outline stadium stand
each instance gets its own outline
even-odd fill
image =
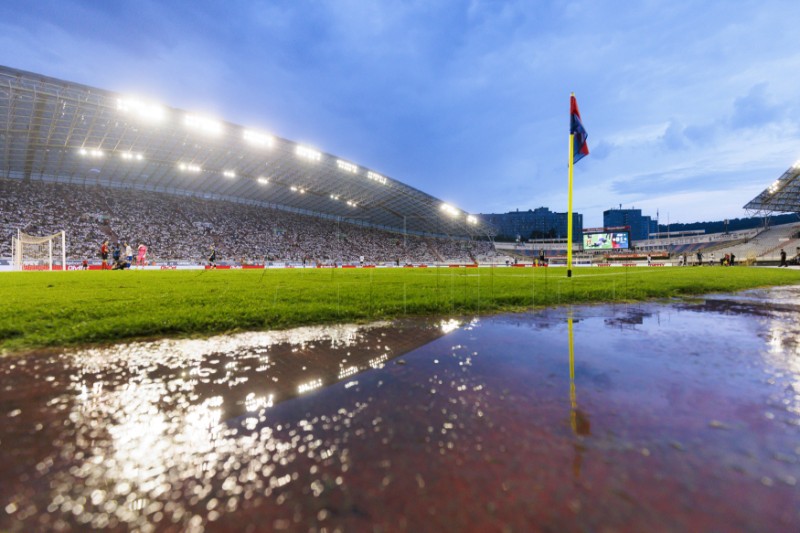
[[[791,256],[795,255],[795,250],[800,244],[800,223],[792,223],[772,227],[758,234],[758,236],[748,241],[726,246],[713,248],[713,252],[718,256],[733,253],[741,261],[747,260],[754,261],[778,261],[781,247]]]
[[[70,184],[59,191],[89,191],[84,199],[41,192],[45,201],[40,220],[19,210],[19,220],[5,213],[5,225],[25,223],[52,228],[59,211],[71,210],[78,219],[71,222],[80,233],[70,236],[75,247],[80,239],[89,243],[103,236],[146,240],[164,257],[203,257],[193,248],[230,237],[233,243],[221,242],[219,253],[249,260],[255,256],[345,258],[353,252],[363,256],[369,242],[384,248],[373,252],[376,257],[397,259],[397,248],[391,251],[384,234],[403,234],[407,255],[424,260],[471,259],[471,251],[461,243],[492,238],[494,229],[475,216],[393,178],[347,160],[251,127],[197,115],[193,112],[0,65],[0,178],[29,182]],[[205,232],[200,242],[190,240],[201,228]],[[143,227],[144,212],[152,223],[152,228]],[[98,186],[114,193],[91,192]],[[77,204],[65,206],[67,198]]]
[[[497,259],[491,242],[405,235],[318,217],[219,200],[209,200],[143,191],[6,179],[0,182],[0,257],[10,257],[11,236],[19,229],[28,234],[48,234],[64,229],[67,234],[68,260],[78,262],[86,258],[96,262],[99,245],[105,239],[131,243],[134,248],[141,241],[148,246],[150,259],[158,263],[180,262],[203,263],[210,247],[214,245],[222,261],[238,264],[262,264],[266,261],[295,263],[358,264],[363,255],[365,263],[472,263],[479,257],[487,263]]]

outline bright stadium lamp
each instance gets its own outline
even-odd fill
[[[104,156],[104,153],[99,149],[90,149],[82,148],[78,150],[79,155],[84,156],[82,157],[100,158]]]
[[[235,178],[236,176],[235,172],[231,170],[227,170],[223,172],[223,176],[227,178]]]
[[[252,130],[244,130],[243,135],[244,140],[256,146],[269,147],[273,145],[274,140],[272,136],[267,134]]]
[[[341,160],[337,160],[337,164],[338,168],[347,172],[353,173],[357,173],[358,169],[357,165]]]
[[[321,161],[321,153],[312,149],[298,145],[295,151],[296,155],[304,159],[312,161]]]
[[[443,203],[440,208],[443,211],[450,216],[453,217],[457,216],[459,214],[457,209],[454,207],[446,203]]]
[[[203,133],[215,135],[221,134],[223,130],[222,123],[219,122],[212,119],[195,115],[186,115],[184,119],[185,125],[191,129]]]
[[[268,184],[269,182],[269,180],[267,178],[263,177],[259,177],[257,180],[258,183],[264,185]]]
[[[200,172],[202,169],[200,166],[193,164],[180,163],[178,166],[179,170],[187,172],[196,173]]]
[[[387,181],[385,177],[381,175],[371,171],[370,170],[367,174],[368,179],[378,182],[384,185],[385,185]]]
[[[475,223],[476,225],[478,221],[476,217],[472,215],[467,215],[466,220],[469,223],[474,225]]]
[[[78,152],[78,154],[84,157],[91,157],[97,159],[104,156],[103,151],[97,148],[87,149],[82,147]]]
[[[117,99],[117,108],[120,112],[134,116],[137,118],[149,121],[162,121],[166,114],[164,107],[157,104],[145,102],[136,99],[128,98]]]

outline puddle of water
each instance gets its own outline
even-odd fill
[[[493,530],[572,529],[797,530],[800,516],[800,287],[713,296],[691,303],[596,306],[433,323],[411,320],[362,326],[336,326],[198,340],[146,343],[61,355],[0,360],[0,529],[21,531],[94,527],[206,530]]]

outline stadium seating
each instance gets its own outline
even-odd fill
[[[176,262],[203,263],[211,246],[215,245],[220,261],[238,264],[262,264],[267,261],[314,264],[350,263],[358,264],[363,255],[365,263],[472,263],[479,257],[490,262],[496,255],[491,242],[428,238],[399,234],[337,221],[244,204],[134,190],[5,179],[0,181],[0,257],[10,257],[11,238],[19,228],[25,233],[41,235],[66,230],[68,261],[97,260],[99,246],[104,239],[130,243],[134,249],[141,241],[149,247],[148,258],[159,263]]]

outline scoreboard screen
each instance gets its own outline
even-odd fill
[[[592,249],[597,250],[620,249],[629,249],[629,240],[627,232],[599,232],[597,233],[587,233],[583,235],[584,240],[583,245],[586,250]]]

